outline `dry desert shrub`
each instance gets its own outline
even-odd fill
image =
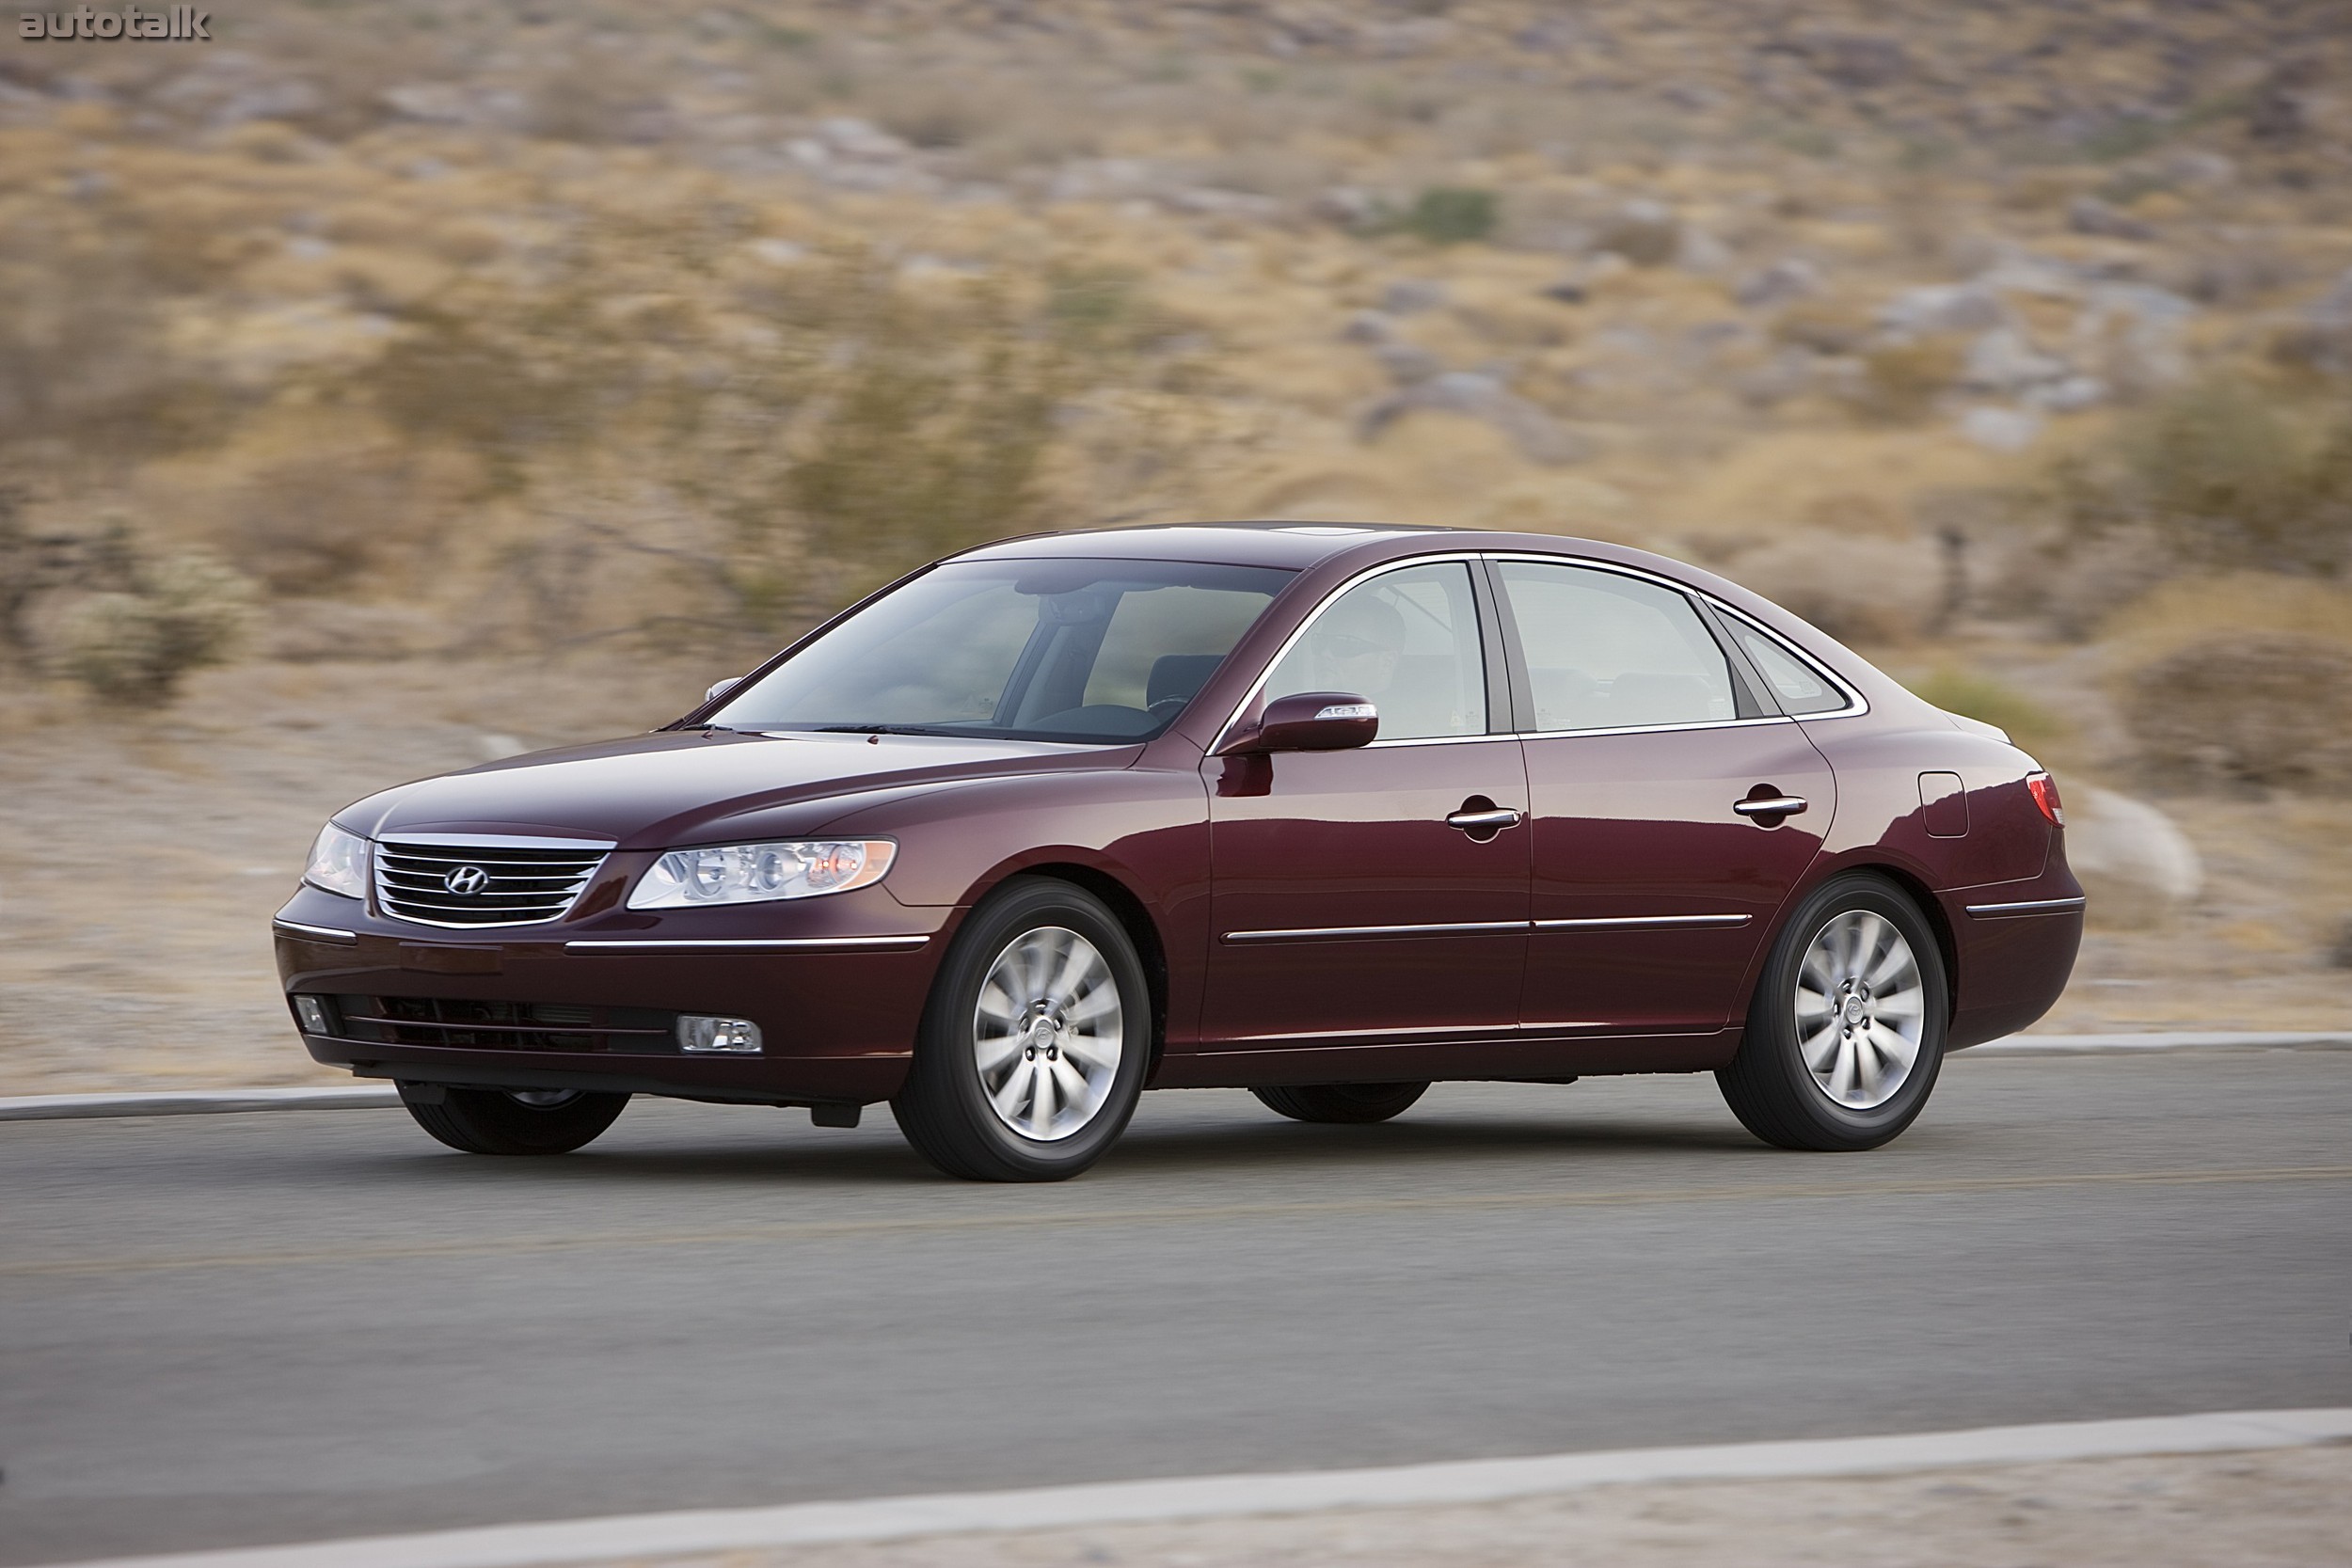
[[[1939,614],[1943,594],[1943,565],[1931,542],[1918,538],[1862,538],[1807,530],[1785,534],[1763,546],[1739,553],[1726,569],[1740,582],[1844,642],[1881,645],[1910,641],[1931,628]]]
[[[2191,386],[2126,420],[2106,442],[2055,464],[2042,495],[2071,539],[2090,539],[2118,531],[2145,530],[2181,564],[2334,576],[2352,566],[2352,409],[2337,406],[2308,407],[2249,382],[2219,377]]]
[[[2146,764],[2160,777],[2191,786],[2274,786],[2335,789],[2352,786],[2352,646],[2315,637],[2270,631],[2239,631],[2193,641],[2124,671],[2120,696],[2124,716]]]
[[[94,594],[66,615],[61,637],[64,667],[103,701],[134,707],[161,707],[176,695],[181,680],[195,670],[226,662],[245,630],[253,595],[251,584],[239,574],[200,555],[182,554],[138,564],[129,590]]]

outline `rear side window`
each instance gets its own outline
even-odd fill
[[[1728,659],[1687,597],[1656,583],[1586,567],[1502,561],[1497,568],[1518,631],[1539,731],[1626,728],[1729,721],[1740,715]]]
[[[1819,714],[1838,710],[1850,705],[1847,694],[1796,653],[1767,634],[1738,617],[1722,616],[1739,645],[1774,691],[1784,710],[1792,715]]]

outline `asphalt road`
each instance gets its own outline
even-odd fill
[[[932,1178],[879,1116],[856,1132],[813,1130],[802,1114],[639,1101],[596,1146],[559,1161],[494,1161],[446,1153],[394,1110],[0,1124],[0,1560],[7,1563],[663,1509],[1115,1479],[2352,1402],[2352,1051],[1954,1059],[1924,1120],[1890,1148],[1861,1156],[1786,1155],[1749,1141],[1703,1078],[1595,1080],[1570,1086],[1450,1085],[1382,1129],[1303,1128],[1227,1091],[1149,1096],[1126,1142],[1090,1177],[1055,1188],[965,1186]]]

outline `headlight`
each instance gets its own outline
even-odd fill
[[[781,842],[679,850],[664,854],[642,878],[628,898],[628,907],[638,911],[803,898],[871,885],[882,879],[895,858],[896,843],[887,840]]]
[[[369,841],[330,822],[323,829],[312,846],[303,878],[304,882],[327,892],[354,898],[364,898],[366,890]]]

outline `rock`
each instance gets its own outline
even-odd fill
[[[1382,293],[1381,309],[1394,315],[1406,315],[1438,309],[1447,303],[1448,293],[1443,283],[1428,279],[1399,279],[1389,284]]]
[[[2196,897],[2203,887],[2203,866],[2194,847],[2169,816],[2152,804],[2104,788],[2071,786],[2066,791],[2067,821],[2064,832],[2068,863],[2086,887],[2093,915],[2106,923],[2141,924]]]
[[[866,120],[850,117],[833,117],[821,120],[816,128],[817,136],[832,154],[852,160],[881,162],[902,158],[913,150],[911,144]]]
[[[2095,376],[2074,374],[2056,382],[2032,388],[2026,391],[2023,400],[2028,406],[2044,412],[2057,413],[2075,412],[2096,405],[2110,397],[2111,389],[2106,383]]]
[[[1541,296],[1558,303],[1580,306],[1588,300],[1589,294],[1584,285],[1572,279],[1565,279],[1547,286],[1539,292]]]
[[[1971,441],[1994,451],[2016,452],[2031,445],[2040,436],[2044,421],[2039,414],[2028,410],[1979,404],[1965,411],[1959,421],[1961,433]]]
[[[1849,90],[1868,90],[1891,85],[1911,73],[1912,63],[1905,48],[1894,39],[1875,35],[1836,32],[1820,32],[1801,36],[1785,46],[1804,58],[1820,76]]]
[[[1672,210],[1661,203],[1644,198],[1627,202],[1613,220],[1604,226],[1592,244],[1595,251],[1613,254],[1637,266],[1658,266],[1676,259],[1682,242],[1682,224]]]
[[[772,265],[790,265],[804,258],[808,248],[799,242],[773,236],[767,236],[751,241],[747,248],[759,260]]]
[[[387,88],[379,96],[379,102],[397,118],[414,122],[471,129],[512,128],[523,122],[528,107],[521,95],[513,91],[476,88],[454,83],[435,82],[407,84]]]
[[[1399,386],[1409,387],[1444,374],[1444,362],[1431,351],[1397,339],[1377,344],[1374,351],[1375,356]]]
[[[2132,217],[2096,196],[2083,195],[2074,198],[2068,208],[2069,226],[2074,232],[2087,235],[2146,242],[2155,237],[2155,230],[2149,225]]]
[[[1733,293],[1739,305],[1754,308],[1770,307],[1820,294],[1824,283],[1819,267],[1802,258],[1788,256],[1740,278]]]
[[[1381,205],[1377,198],[1368,191],[1353,186],[1336,186],[1327,189],[1315,198],[1311,210],[1315,216],[1343,228],[1353,229],[1365,228],[1380,215]]]
[[[1902,338],[1940,333],[1982,331],[2010,325],[2010,315],[1994,292],[1978,282],[1959,285],[1924,285],[1901,291],[1880,309],[1876,320],[1883,330]]]
[[[1675,264],[1681,270],[1702,276],[1714,276],[1728,272],[1736,263],[1737,258],[1729,247],[1708,231],[1697,226],[1686,224],[1682,226],[1675,255]]]
[[[2274,346],[2274,353],[2282,359],[2333,374],[2352,374],[2352,269],[2347,269],[2327,292],[2305,307]]]
[[[2184,341],[2186,325],[2200,308],[2185,296],[2153,285],[2105,281],[2087,290],[2084,309],[2072,327],[2073,351],[2078,362],[2093,353],[2104,353],[2106,379],[2129,390],[2145,391],[2177,383],[2187,375],[2189,367]]]
[[[2172,155],[2164,165],[2164,175],[2175,183],[2211,187],[2226,184],[2236,177],[2237,167],[2235,161],[2223,154],[2202,150],[2185,150]]]
[[[2071,374],[2073,369],[2064,361],[2038,351],[2022,332],[2011,326],[1991,328],[1971,341],[1961,381],[1971,389],[2012,396],[2037,385],[2058,382]]]
[[[1366,345],[1378,345],[1395,341],[1398,335],[1394,319],[1379,309],[1359,310],[1349,318],[1340,335],[1343,341]]]
[[[1374,405],[1361,420],[1360,436],[1370,440],[1404,415],[1416,411],[1446,412],[1479,420],[1504,434],[1530,460],[1549,465],[1577,462],[1592,456],[1591,444],[1564,426],[1541,407],[1509,390],[1497,377],[1475,372],[1443,372],[1412,385]]]

